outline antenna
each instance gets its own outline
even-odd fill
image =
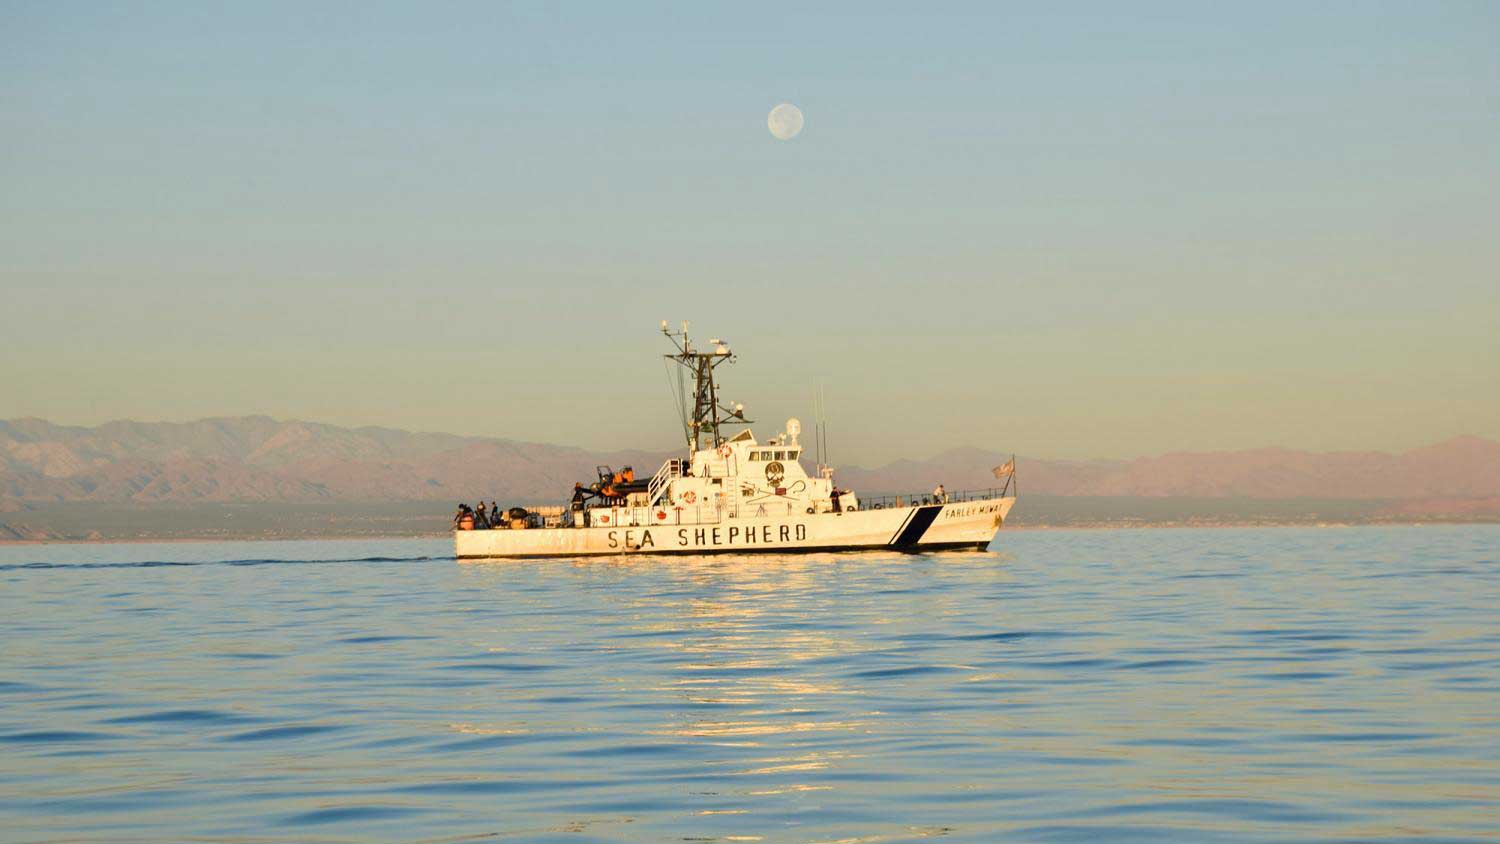
[[[827,444],[827,418],[824,386],[820,379],[814,401],[815,421],[814,442],[817,464],[821,474],[828,463]]]
[[[822,466],[820,436],[821,414],[818,408],[818,397],[815,391],[812,397],[814,415],[813,446],[816,466],[819,470]]]
[[[817,453],[822,454],[825,468],[831,460],[828,460],[828,399],[823,392],[823,384],[819,381],[817,385],[817,412],[823,415],[823,422],[819,427],[819,432],[823,439],[822,445],[817,448]]]

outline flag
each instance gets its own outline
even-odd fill
[[[994,476],[998,479],[1004,479],[1012,475],[1014,471],[1014,457],[1012,459],[1003,464],[992,469]]]

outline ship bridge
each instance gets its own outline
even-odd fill
[[[801,430],[796,419],[790,419],[785,432],[761,444],[748,429],[712,448],[698,449],[688,461],[674,459],[666,462],[652,479],[646,491],[630,496],[623,506],[590,507],[587,519],[591,524],[643,525],[650,524],[714,524],[727,519],[784,518],[797,515],[858,510],[858,501],[851,492],[833,496],[834,485],[829,477],[811,477],[801,463],[803,449],[795,434]]]

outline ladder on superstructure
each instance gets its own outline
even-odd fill
[[[656,506],[669,487],[671,480],[682,476],[682,460],[678,458],[673,458],[664,463],[653,477],[648,487],[648,506]]]

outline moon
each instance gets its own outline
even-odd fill
[[[799,108],[789,103],[781,103],[773,108],[768,115],[767,124],[772,135],[781,140],[789,140],[795,137],[802,131],[804,124],[804,116]]]

